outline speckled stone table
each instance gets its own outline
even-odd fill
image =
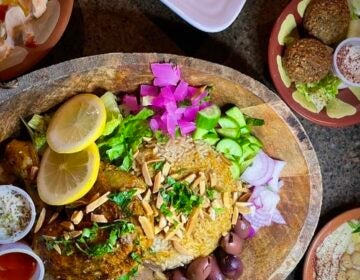
[[[266,62],[267,46],[272,26],[277,17],[289,1],[285,0],[248,0],[242,12],[235,22],[225,31],[213,34],[204,33],[193,28],[174,14],[157,0],[75,0],[75,5],[70,23],[62,39],[41,64],[37,68],[43,67],[77,57],[112,52],[157,52],[179,54],[195,57],[229,66],[258,80],[273,89]],[[347,209],[360,206],[360,125],[341,129],[330,129],[313,124],[303,118],[299,117],[313,144],[318,156],[323,176],[324,196],[320,226],[339,213]],[[295,271],[288,279],[301,279],[302,264],[299,264]]]

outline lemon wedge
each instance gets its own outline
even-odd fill
[[[42,159],[37,179],[39,197],[46,203],[50,205],[63,205],[71,203],[77,200],[86,194],[91,189],[95,182],[99,171],[100,159],[99,150],[94,142],[82,151],[71,154],[61,154],[54,152],[51,148],[47,148]]]
[[[84,149],[100,137],[104,129],[106,120],[106,111],[103,101],[95,95],[91,94],[79,94],[69,100],[65,103],[56,111],[49,124],[47,132],[47,141],[52,150],[58,153],[73,153],[78,152]]]

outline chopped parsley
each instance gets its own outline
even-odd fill
[[[126,274],[119,277],[118,280],[131,280],[131,278],[137,275],[138,270],[138,266],[135,267],[130,271]]]
[[[130,255],[131,258],[135,261],[140,264],[141,263],[141,259],[140,255],[135,252],[132,252]]]
[[[199,206],[202,202],[202,198],[194,193],[186,182],[179,182],[175,180],[175,179],[171,177],[167,177],[166,180],[167,188],[161,188],[160,193],[164,201],[164,202],[161,206],[160,211],[168,216],[168,210],[172,205],[177,212],[185,215],[189,215],[193,209]]]
[[[360,222],[356,222],[350,221],[348,223],[351,228],[353,229],[352,233],[360,233]]]
[[[110,200],[111,201],[117,204],[123,211],[127,212],[128,210],[127,208],[130,203],[132,199],[132,198],[136,192],[136,189],[132,189],[128,191],[116,192],[118,193],[112,193],[108,196]]]
[[[162,169],[165,163],[165,161],[159,161],[161,162],[157,162],[153,164],[153,169],[157,171],[163,170]]]
[[[210,188],[206,190],[206,194],[207,196],[211,201],[215,199],[216,191],[214,188]]]
[[[45,239],[46,245],[48,250],[54,249],[54,245],[56,244],[62,247],[62,252],[64,251],[66,255],[71,255],[74,251],[74,246],[81,252],[89,256],[94,257],[99,257],[109,253],[113,253],[116,248],[117,243],[120,237],[130,233],[134,232],[135,228],[134,224],[126,221],[118,221],[114,223],[107,224],[103,226],[98,226],[95,222],[91,228],[83,228],[82,235],[77,238],[73,239],[66,240],[62,237],[58,238],[54,240],[49,240]],[[107,240],[103,243],[99,243],[93,244],[96,240],[100,229],[109,231],[109,236]]]

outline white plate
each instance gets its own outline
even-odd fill
[[[219,32],[229,27],[239,14],[247,0],[160,0],[166,5],[186,21],[195,27],[206,32]]]

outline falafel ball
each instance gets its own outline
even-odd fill
[[[299,40],[295,42],[286,49],[283,59],[284,66],[291,80],[295,82],[306,83],[318,82],[323,78],[330,72],[332,63],[332,49],[319,41],[319,40],[309,38],[305,38]]]
[[[322,41],[324,43],[330,45],[338,42],[342,40],[346,37],[350,22],[350,11],[346,0],[312,0],[307,8],[305,12],[303,23],[305,28],[308,32],[308,33]]]

